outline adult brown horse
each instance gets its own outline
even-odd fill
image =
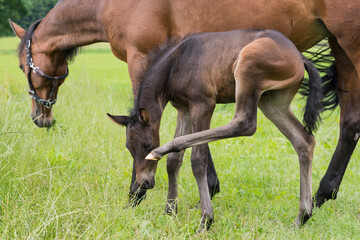
[[[56,77],[53,83],[52,76],[67,76],[67,58],[72,57],[77,47],[97,42],[109,42],[115,56],[127,63],[135,97],[142,78],[146,62],[146,54],[172,36],[182,37],[190,33],[222,31],[245,28],[274,29],[280,31],[292,41],[300,51],[306,50],[327,36],[336,60],[338,84],[338,93],[341,107],[340,136],[338,144],[328,169],[315,196],[317,206],[323,204],[325,200],[335,198],[350,158],[360,135],[360,94],[360,61],[359,52],[360,38],[359,18],[360,7],[359,0],[338,1],[334,0],[255,0],[251,1],[237,0],[207,1],[173,0],[134,1],[130,0],[61,0],[43,20],[31,26],[27,31],[11,22],[12,27],[17,36],[22,39],[19,50],[19,59],[21,67],[31,83],[30,88],[33,88],[32,117],[40,128],[50,126],[53,120],[51,109],[59,87],[63,80]],[[139,187],[134,183],[136,164],[134,164],[131,192],[134,193]],[[30,73],[30,67],[26,67],[26,52],[31,52],[32,57],[28,64],[33,67]],[[216,185],[216,173],[214,168],[207,170],[215,181],[211,184]],[[138,193],[137,197],[143,196],[144,191]],[[170,158],[179,156],[169,154]]]

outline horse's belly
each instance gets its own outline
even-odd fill
[[[173,1],[173,11],[176,28],[180,35],[184,36],[190,33],[205,32],[214,32],[227,31],[237,29],[271,29],[280,31],[290,39],[297,47],[301,51],[305,50],[315,44],[322,39],[326,37],[327,31],[322,23],[315,14],[315,8],[313,0],[254,0],[250,1],[246,0],[232,0],[212,1],[210,5],[207,0],[192,1],[188,0]],[[189,4],[191,8],[185,6]]]

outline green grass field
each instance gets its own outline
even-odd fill
[[[52,109],[58,124],[51,130],[37,128],[30,118],[30,98],[27,93],[28,86],[24,75],[18,68],[18,62],[15,51],[18,40],[14,38],[0,38],[0,239],[206,239],[360,239],[360,174],[359,151],[355,149],[336,201],[329,201],[320,209],[316,209],[313,216],[305,226],[299,229],[294,227],[294,220],[297,216],[299,201],[299,168],[297,156],[291,145],[259,111],[257,133],[252,137],[229,139],[209,144],[221,183],[221,192],[212,201],[216,221],[210,231],[202,235],[195,235],[200,222],[200,210],[195,207],[199,199],[196,183],[191,171],[189,150],[186,154],[179,178],[178,216],[172,217],[164,214],[167,186],[166,160],[160,161],[156,176],[156,187],[148,192],[147,199],[135,208],[127,207],[129,187],[132,169],[132,158],[125,146],[125,130],[108,119],[105,113],[126,114],[132,106],[132,92],[126,64],[116,59],[112,54],[107,44],[97,44],[83,49],[70,66],[70,75],[60,89],[57,103]],[[339,132],[339,110],[325,113],[323,123],[316,135],[317,143],[313,164],[313,193],[317,190],[320,181],[325,172],[336,145]],[[164,143],[172,138],[175,128],[176,113],[170,105],[166,108],[161,127],[161,142]],[[226,124],[233,117],[234,105],[218,105],[212,123],[212,127]],[[305,102],[298,97],[293,104],[293,109],[299,117]]]

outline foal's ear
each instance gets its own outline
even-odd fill
[[[129,118],[128,116],[112,115],[108,113],[107,114],[114,122],[123,126],[127,126],[128,122],[129,122]]]
[[[149,112],[145,109],[144,108],[140,108],[139,111],[139,119],[142,124],[147,125],[150,123],[150,116]]]
[[[26,32],[24,29],[12,21],[10,20],[12,19],[8,19],[9,21],[9,23],[14,33],[21,39],[23,38]]]

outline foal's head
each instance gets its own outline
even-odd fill
[[[152,122],[150,114],[147,110],[143,109],[139,109],[135,112],[134,112],[129,116],[115,116],[108,114],[108,115],[112,120],[121,125],[126,127],[126,146],[130,152],[134,160],[136,175],[136,181],[139,186],[144,189],[150,189],[154,187],[155,183],[155,175],[158,161],[145,160],[145,157],[155,148],[159,146],[159,124]]]
[[[56,102],[57,94],[59,86],[63,83],[68,74],[68,66],[67,59],[69,55],[69,51],[51,51],[45,50],[52,46],[44,46],[41,42],[42,39],[37,39],[34,33],[41,22],[41,19],[32,24],[27,31],[16,24],[9,20],[11,26],[14,32],[21,40],[18,48],[19,66],[24,73],[28,81],[29,87],[29,93],[32,100],[31,117],[35,124],[40,127],[51,127],[53,123],[52,106]]]

